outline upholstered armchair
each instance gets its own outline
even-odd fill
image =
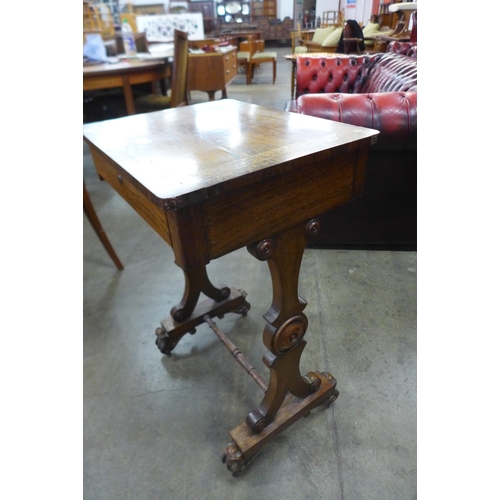
[[[330,53],[328,52],[335,53],[343,31],[343,27],[337,27],[333,26],[324,28],[317,28],[314,33],[312,40],[303,40],[300,27],[300,23],[297,23],[298,38],[296,41],[295,53],[321,52]]]

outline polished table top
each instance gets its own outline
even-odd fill
[[[84,125],[84,134],[88,141],[104,152],[131,177],[135,184],[142,187],[156,204],[163,207],[167,206],[178,207],[217,196],[227,191],[245,186],[302,166],[304,157],[309,162],[320,159],[330,150],[350,149],[355,141],[371,142],[376,131],[297,114],[289,113],[229,99],[217,101],[158,112],[138,115],[108,122],[100,122]]]
[[[99,74],[108,74],[139,71],[146,69],[156,68],[164,66],[168,59],[169,58],[159,58],[157,59],[146,60],[136,59],[124,60],[114,63],[104,63],[83,65],[83,78]]]

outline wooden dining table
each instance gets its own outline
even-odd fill
[[[125,60],[114,63],[105,63],[86,65],[83,66],[83,91],[95,90],[113,88],[123,88],[126,107],[128,115],[132,115],[136,113],[132,89],[133,85],[152,82],[152,93],[160,93],[159,87],[156,83],[171,77],[171,64],[167,58],[164,59],[145,60],[135,59]]]

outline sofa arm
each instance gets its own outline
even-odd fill
[[[397,53],[402,55],[406,55],[413,58],[417,59],[417,42],[409,42],[391,41],[387,47],[386,52],[391,53]]]
[[[388,92],[386,93],[356,94],[345,94],[339,93],[302,95],[297,99],[296,110],[299,113],[323,118],[348,124],[370,128],[378,130],[380,134],[376,145],[372,146],[373,149],[398,151],[409,150],[416,150],[417,144],[417,92]]]

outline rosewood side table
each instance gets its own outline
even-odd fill
[[[184,271],[185,294],[156,331],[156,342],[161,352],[169,355],[185,334],[194,333],[197,326],[207,323],[240,364],[264,392],[263,400],[249,412],[244,422],[230,432],[231,440],[226,446],[223,460],[234,476],[239,475],[264,445],[312,409],[337,397],[336,381],[331,374],[314,371],[302,375],[299,367],[308,321],[304,313],[306,301],[298,296],[298,279],[303,252],[309,237],[320,230],[320,215],[361,195],[369,146],[376,140],[377,131],[225,99],[189,106],[84,125],[84,139],[89,145],[97,171],[158,233],[173,249],[176,264]],[[263,342],[266,348],[263,361],[269,370],[268,382],[257,372],[212,319],[230,312],[246,314],[250,307],[244,291],[224,286],[215,287],[209,279],[205,268],[209,262],[245,246],[254,258],[267,262],[271,273],[273,294],[271,306],[264,316]],[[199,301],[202,292],[207,298]]]

